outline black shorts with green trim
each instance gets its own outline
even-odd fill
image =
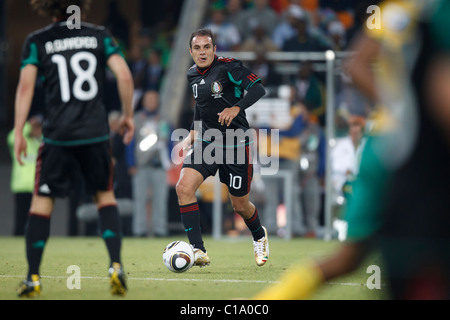
[[[86,194],[90,196],[95,195],[97,191],[109,191],[113,190],[113,165],[109,140],[106,141],[76,146],[64,146],[54,145],[47,143],[42,143],[39,152],[36,166],[36,170],[34,194],[42,196],[63,198],[67,196],[72,189],[80,187],[74,184],[80,181],[80,174],[83,178]]]
[[[191,168],[201,173],[204,179],[215,175],[218,170],[220,181],[226,185],[231,195],[239,197],[247,195],[250,191],[251,183],[253,176],[252,151],[251,144],[248,142],[243,145],[230,147],[214,145],[214,143],[196,140],[191,150],[184,159],[183,168]]]

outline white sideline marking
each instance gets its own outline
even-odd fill
[[[185,282],[211,282],[234,283],[257,283],[270,284],[279,283],[279,281],[259,280],[248,280],[226,279],[199,279],[177,278],[162,278],[140,277],[127,277],[127,280],[144,281],[167,281],[174,282],[178,281]],[[325,282],[329,285],[350,286],[366,286],[366,284],[360,283],[354,283],[332,282]],[[110,277],[86,276],[82,276],[79,278],[83,279],[104,280],[108,280]],[[66,279],[68,276],[41,276],[41,278],[46,279]],[[13,275],[0,275],[0,278],[22,278],[25,276]]]

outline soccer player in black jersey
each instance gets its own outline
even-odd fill
[[[255,259],[258,266],[264,265],[269,257],[269,247],[266,229],[261,225],[257,209],[249,200],[249,194],[253,171],[250,146],[253,142],[251,134],[248,134],[250,128],[245,115],[245,110],[266,94],[260,78],[247,68],[238,60],[216,56],[216,48],[214,36],[210,30],[201,29],[192,33],[189,43],[189,51],[195,63],[188,71],[187,76],[196,102],[194,119],[194,123],[189,134],[182,142],[184,151],[192,148],[191,153],[186,156],[176,189],[179,203],[182,221],[195,254],[195,265],[204,266],[210,263],[203,241],[200,228],[200,215],[195,192],[204,180],[219,171],[220,181],[228,186],[231,201],[235,212],[242,216],[253,237]],[[207,159],[208,154],[215,159]],[[196,155],[200,153],[200,161]]]
[[[132,102],[133,88],[132,76],[126,63],[119,53],[119,49],[109,32],[103,27],[82,23],[79,28],[69,28],[67,9],[69,5],[78,5],[81,10],[85,10],[86,1],[46,0],[32,0],[32,5],[35,9],[52,17],[53,23],[28,35],[23,48],[22,63],[15,104],[15,155],[20,163],[22,155],[26,155],[26,142],[22,135],[23,127],[29,113],[37,76],[43,78],[46,97],[43,128],[43,142],[40,148],[36,167],[35,188],[26,229],[26,253],[28,264],[28,276],[19,289],[19,296],[31,297],[40,294],[41,287],[39,273],[39,269],[44,248],[50,232],[50,219],[56,197],[65,197],[71,187],[70,174],[76,162],[84,177],[87,193],[92,196],[98,208],[101,230],[110,258],[110,269],[111,293],[123,296],[126,291],[125,277],[121,263],[121,235],[119,215],[112,186],[113,166],[109,142],[109,130],[106,111],[103,103],[104,91],[105,70],[107,66],[116,76],[123,112],[120,122],[121,131],[124,135],[124,143],[129,143],[133,137],[134,127]]]

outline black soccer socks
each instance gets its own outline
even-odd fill
[[[188,237],[190,244],[195,248],[201,249],[202,251],[206,252],[201,234],[200,217],[199,207],[197,202],[186,205],[180,206],[181,219]]]
[[[258,211],[255,207],[255,212],[252,217],[248,219],[244,219],[245,222],[248,228],[251,232],[254,240],[256,241],[260,239],[265,236],[265,234],[264,230],[261,225],[258,213]]]
[[[120,224],[120,219],[118,210],[116,205],[109,205],[98,208],[101,235],[104,240],[111,260],[111,264],[114,262],[121,263],[121,244],[122,238]]]
[[[39,274],[39,269],[41,262],[42,257],[45,246],[50,233],[50,216],[47,217],[42,215],[34,214],[30,212],[28,218],[25,230],[26,248],[26,252],[29,270],[28,271],[28,275],[35,274]]]

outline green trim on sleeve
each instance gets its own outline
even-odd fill
[[[29,55],[26,59],[22,60],[21,67],[21,69],[27,65],[30,64],[35,65],[39,67],[40,66],[40,62],[38,56],[38,51],[37,47],[35,43],[31,43],[30,46],[30,51]]]
[[[450,20],[448,19],[450,12],[450,3],[447,1],[443,1],[441,0],[436,3],[435,9],[431,17],[430,24],[430,28],[432,37],[434,38],[434,42],[439,50],[448,52],[450,49],[450,39],[448,35],[448,31],[450,27]]]
[[[104,40],[105,54],[107,58],[114,54],[119,54],[123,56],[122,53],[119,48],[115,44],[114,46],[113,39],[110,37],[106,37]]]
[[[241,89],[242,80],[238,81],[235,80],[232,76],[230,72],[228,72],[228,76],[230,80],[234,85],[235,83],[235,97],[237,98],[241,98],[242,94],[242,87]]]
[[[249,84],[246,89],[246,91],[249,91],[247,90],[255,84],[255,83],[263,81],[259,78],[256,79],[256,80],[250,83]]]

